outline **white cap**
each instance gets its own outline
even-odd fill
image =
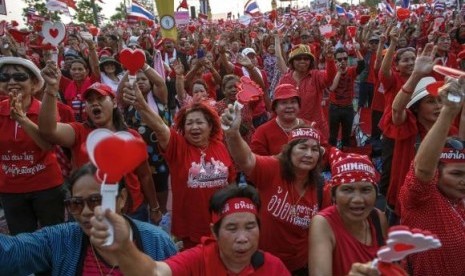
[[[0,68],[4,66],[5,65],[20,65],[30,70],[38,80],[39,82],[38,89],[42,89],[42,88],[44,84],[44,80],[38,67],[31,61],[30,60],[18,57],[1,57],[0,60]]]
[[[434,83],[436,82],[435,78],[428,76],[430,77],[425,77],[420,80],[416,86],[414,91],[411,97],[411,99],[405,108],[409,108],[417,102],[419,101],[428,95],[429,95],[429,93],[426,88],[429,84]]]
[[[241,53],[246,56],[248,56],[246,55],[253,53],[251,54],[256,54],[255,50],[252,48],[246,48],[244,49],[243,49]]]

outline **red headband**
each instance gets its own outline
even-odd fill
[[[445,147],[442,152],[440,157],[440,161],[444,163],[464,163],[465,161],[465,150],[457,150],[452,148],[446,147]]]
[[[316,140],[319,144],[320,142],[320,135],[317,130],[316,130],[312,128],[299,128],[291,131],[291,133],[289,137],[289,142],[298,139],[311,139]]]
[[[230,214],[242,212],[248,212],[257,215],[257,208],[253,202],[248,198],[240,197],[242,198],[232,198],[226,201],[226,202],[220,214],[216,213],[212,213],[212,223],[214,224],[216,223],[226,216]]]

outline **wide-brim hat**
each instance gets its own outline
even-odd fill
[[[300,44],[293,48],[289,54],[289,57],[288,62],[291,64],[294,58],[298,56],[305,55],[311,57],[314,62],[315,58],[309,46],[304,44]]]
[[[28,69],[32,72],[39,82],[39,89],[41,89],[42,88],[44,84],[44,80],[38,67],[31,61],[30,60],[18,57],[1,57],[0,60],[0,68],[1,68],[6,65],[20,65]]]
[[[425,97],[429,95],[436,96],[438,95],[438,92],[439,88],[445,83],[442,81],[438,81],[437,82],[435,78],[428,76],[430,77],[425,77],[420,80],[416,86],[410,100],[405,108],[409,108],[419,101]]]
[[[101,58],[99,64],[100,69],[103,73],[103,68],[105,64],[109,63],[113,63],[115,65],[116,73],[116,74],[120,74],[118,73],[122,72],[122,67],[120,63],[117,60],[110,56],[105,56]]]

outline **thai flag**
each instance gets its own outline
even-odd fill
[[[258,5],[255,0],[248,0],[245,5],[244,8],[244,13],[252,15],[259,14],[260,12]]]
[[[401,0],[401,7],[404,8],[409,8],[410,6],[410,0]]]
[[[440,1],[436,1],[433,3],[434,11],[444,11],[446,7],[445,3]]]
[[[345,9],[341,6],[337,4],[335,5],[336,11],[338,16],[345,16],[346,14],[346,13]]]
[[[383,3],[385,7],[385,11],[390,17],[394,17],[395,15],[395,8],[394,10],[395,5],[393,5],[392,0],[383,0]]]
[[[132,4],[129,12],[128,17],[136,17],[141,18],[147,20],[153,20],[155,19],[154,15],[142,6],[136,2],[132,0]]]

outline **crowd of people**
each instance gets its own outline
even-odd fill
[[[446,77],[433,70],[435,65],[465,70],[465,17],[447,8],[420,6],[402,23],[380,10],[374,12],[362,6],[351,6],[353,16],[327,11],[294,16],[280,9],[273,19],[257,16],[247,27],[235,20],[209,22],[195,21],[178,28],[178,39],[163,38],[157,25],[118,23],[101,27],[94,41],[81,33],[87,26],[70,25],[64,40],[56,49],[45,43],[37,30],[7,29],[0,40],[0,200],[9,231],[0,234],[0,275],[238,275],[378,275],[371,263],[385,242],[389,226],[402,225],[431,232],[441,240],[441,248],[409,256],[398,264],[409,275],[465,275],[465,199],[465,76]],[[85,146],[88,135],[95,129],[127,132],[146,143],[148,158],[120,180],[115,212],[100,209],[102,199],[94,165]],[[120,61],[120,51],[126,48],[143,50],[146,62],[132,77]],[[237,106],[244,79],[251,80],[263,94]],[[361,125],[370,139],[362,144],[354,137],[354,125]],[[114,244],[103,246],[108,236],[108,220],[114,228]]]

